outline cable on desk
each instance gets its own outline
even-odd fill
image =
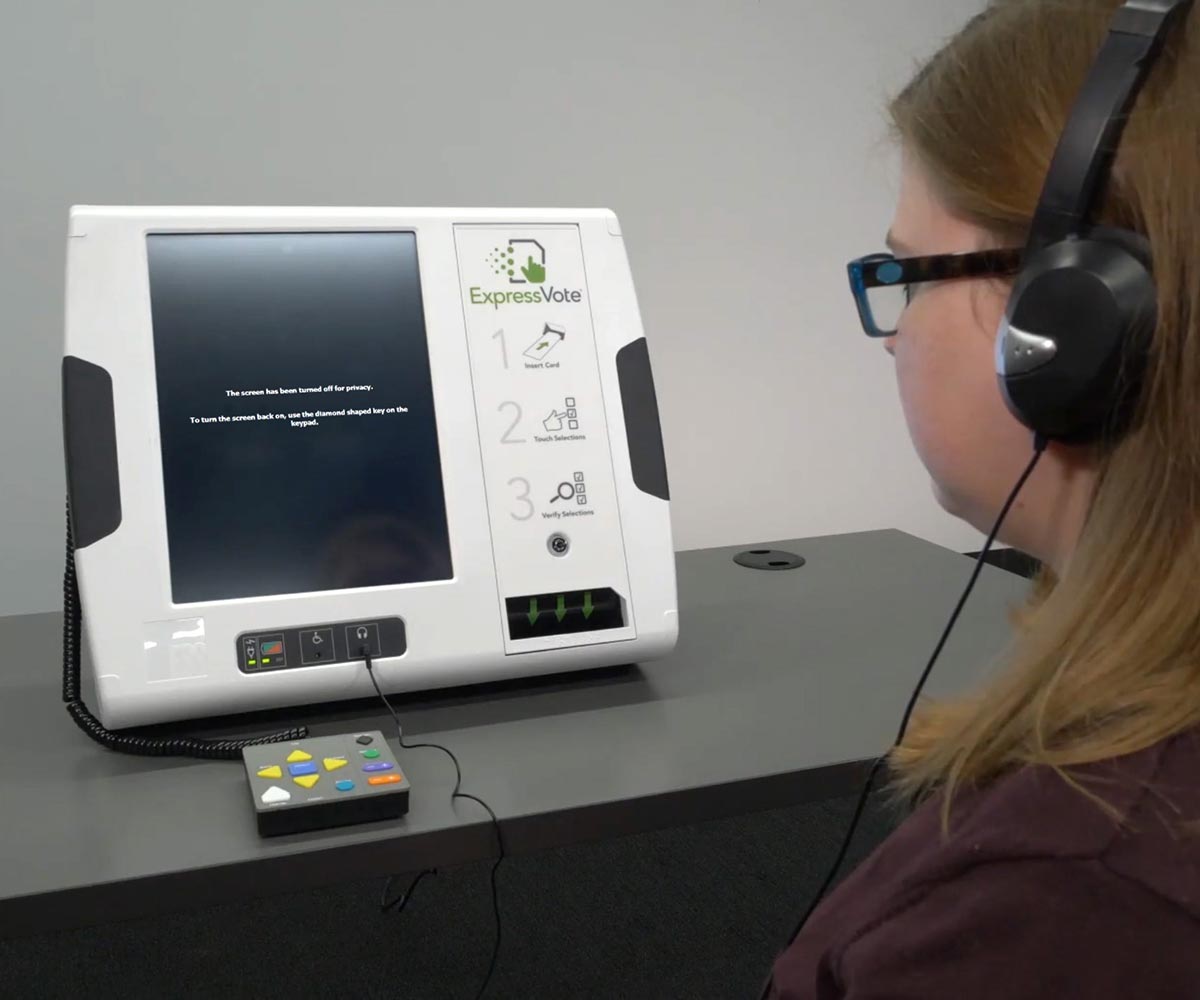
[[[185,737],[153,738],[109,731],[91,712],[83,701],[80,692],[81,616],[70,505],[68,498],[66,509],[66,556],[63,583],[63,620],[62,643],[63,667],[63,700],[72,719],[93,740],[111,750],[128,754],[150,756],[180,756],[207,759],[241,760],[241,750],[246,747],[302,739],[308,735],[308,730],[303,726],[256,738],[214,740]]]
[[[459,761],[452,751],[437,743],[427,742],[410,744],[405,742],[402,725],[399,716],[382,690],[374,673],[374,663],[369,647],[365,645],[358,650],[365,663],[368,673],[376,692],[394,720],[400,746],[408,750],[426,748],[440,750],[449,757],[455,768],[456,780],[450,799],[463,798],[476,802],[486,810],[491,819],[496,834],[498,853],[490,873],[491,896],[496,928],[494,943],[488,968],[484,979],[474,999],[479,1000],[484,996],[495,969],[501,944],[501,917],[498,900],[497,870],[505,857],[504,845],[501,828],[495,813],[485,801],[475,795],[461,791],[462,777]],[[394,907],[400,912],[407,904],[417,885],[427,875],[437,875],[437,870],[432,868],[424,870],[416,875],[406,890],[392,901],[387,901],[387,894],[393,879],[389,878],[385,884],[381,898],[381,908],[385,910]]]

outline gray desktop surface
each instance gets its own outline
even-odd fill
[[[863,763],[890,744],[905,703],[973,567],[967,558],[898,531],[885,530],[770,543],[805,556],[806,566],[781,572],[743,568],[731,559],[747,545],[678,554],[681,633],[677,650],[664,660],[576,675],[395,697],[410,743],[436,739],[451,748],[462,763],[464,789],[486,799],[502,820],[506,850],[519,853],[850,793],[866,771]],[[398,751],[414,790],[405,819],[268,839],[258,837],[241,762],[132,757],[100,749],[73,725],[61,704],[59,614],[0,617],[0,935],[11,936],[485,858],[497,848],[485,811],[470,801],[449,802],[454,767],[434,750]],[[933,694],[962,689],[987,671],[1009,636],[1008,609],[1021,601],[1027,581],[986,566],[928,685]],[[381,728],[395,745],[394,728],[379,702],[355,702],[157,728],[161,732],[240,736],[303,721],[315,735]]]

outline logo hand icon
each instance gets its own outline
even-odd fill
[[[534,261],[533,257],[529,255],[527,265],[521,268],[521,271],[529,283],[540,283],[544,282],[546,274],[544,266]]]

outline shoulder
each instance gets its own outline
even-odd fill
[[[1169,895],[1200,917],[1200,835],[1200,734],[1189,730],[1137,752],[1068,770],[1070,779],[1047,767],[1025,767],[979,792],[970,793],[952,810],[949,834],[942,836],[938,802],[929,803],[911,819],[929,846],[915,852],[902,889],[910,890],[920,883],[944,881],[981,864],[1047,859],[1097,861],[1133,882],[1159,882],[1158,871],[1170,868],[1172,882],[1192,871],[1196,880],[1189,886],[1179,886]]]
[[[805,933],[775,962],[773,1000],[879,1000],[926,1000],[931,997],[969,997],[973,1000],[1059,1000],[1063,997],[1113,998],[1191,996],[1200,977],[1200,922],[1139,884],[1115,873],[1097,859],[1041,858],[999,860],[977,864],[946,880],[928,882],[894,897],[869,920],[817,944]]]
[[[1139,884],[1200,920],[1200,733],[1194,730],[1177,736],[1163,744],[1152,776],[1142,784],[1126,819],[1109,842],[1099,859],[1112,871]]]
[[[1073,770],[1071,777],[1123,817],[1121,822],[1050,768],[1026,768],[955,800],[948,834],[942,833],[939,801],[925,803],[836,889],[776,967],[784,981],[810,981],[817,972],[831,982],[944,975],[954,976],[1000,975],[994,955],[1009,963],[1031,961],[1068,970],[1087,960],[1097,970],[1133,976],[1134,969],[1116,970],[1128,950],[1165,952],[1200,980],[1200,737],[1187,732],[1135,753]],[[944,995],[993,996],[976,984]],[[1083,940],[1087,953],[1072,951],[1071,940]],[[1089,995],[1065,988],[1056,995]],[[913,996],[937,995],[931,987]],[[1161,974],[1173,975],[1168,961]],[[1028,996],[1055,995],[1028,990]]]
[[[844,945],[832,968],[846,998],[886,995],[890,997],[968,996],[981,1000],[996,998],[1185,996],[1200,976],[1200,923],[1139,883],[1118,875],[1097,859],[1041,858],[980,863],[945,881],[930,883],[901,899]],[[1151,969],[1145,959],[1150,954],[1157,956]]]

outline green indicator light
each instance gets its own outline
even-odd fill
[[[269,658],[265,657],[264,657],[262,661],[264,664],[268,664],[271,662]]]
[[[251,659],[248,661],[248,665],[252,665],[250,666],[256,665],[257,661],[255,659]]]

